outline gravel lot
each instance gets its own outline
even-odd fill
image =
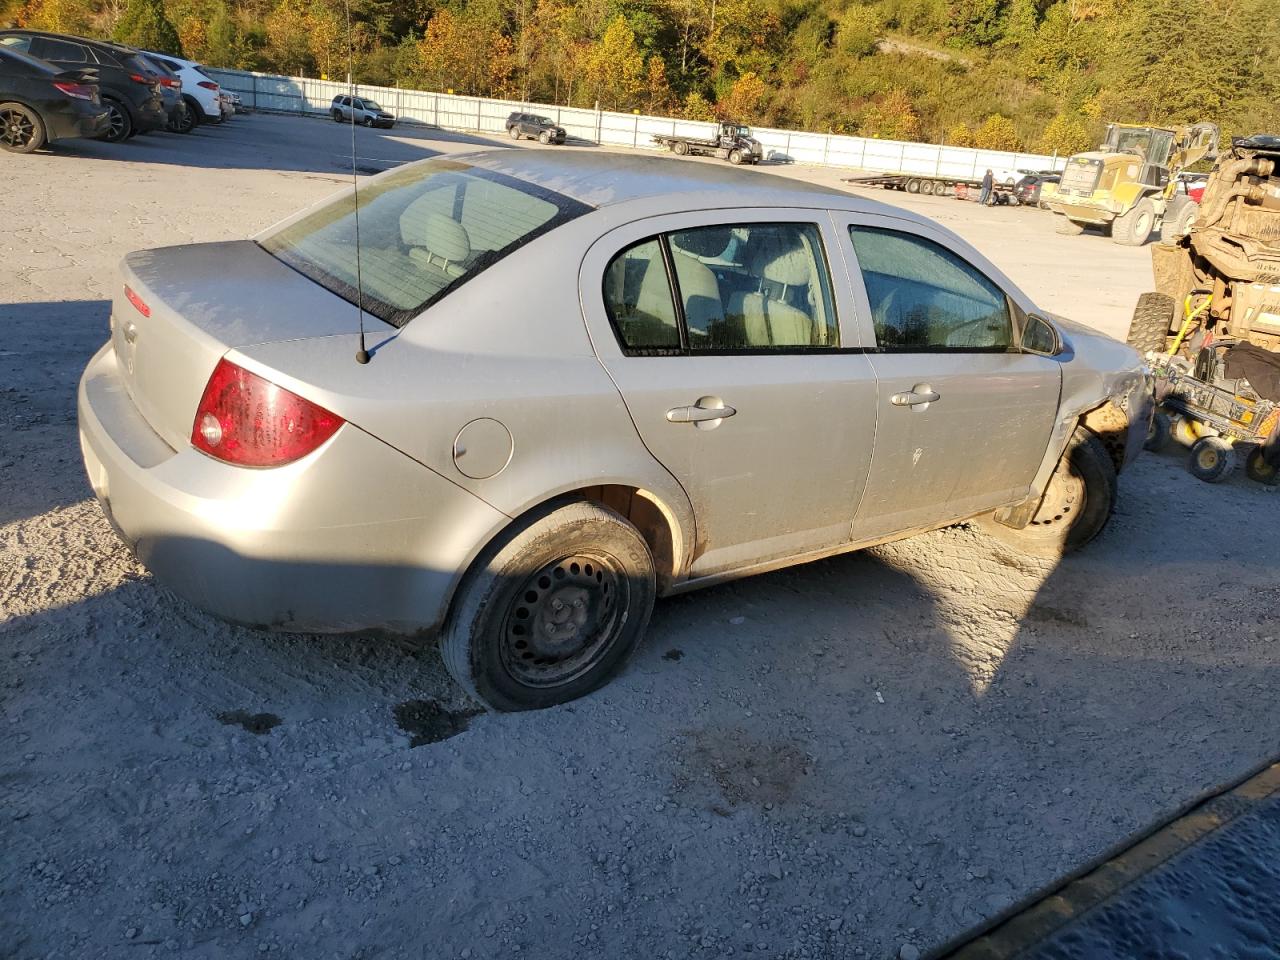
[[[1179,453],[1144,458],[1122,478],[1118,515],[1098,543],[1056,567],[1030,562],[963,527],[662,602],[635,664],[604,692],[572,705],[531,715],[477,715],[447,680],[437,654],[380,642],[272,635],[228,626],[165,594],[116,540],[89,494],[77,447],[73,388],[87,359],[105,338],[115,262],[136,247],[241,237],[341,186],[346,130],[320,121],[254,115],[183,138],[163,134],[3,160],[10,215],[0,246],[0,680],[4,722],[0,732],[0,957],[580,957],[908,957],[993,914],[1197,794],[1278,752],[1280,666],[1280,497],[1240,477],[1214,488],[1188,476]],[[1047,214],[878,191],[874,194],[940,218],[982,248],[1047,308],[1119,334],[1150,274],[1147,254],[1096,237],[1058,238]],[[362,170],[490,141],[425,131],[360,132]],[[782,173],[836,182],[838,173],[789,167]]]

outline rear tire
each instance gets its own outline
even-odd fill
[[[1220,483],[1227,479],[1234,470],[1236,463],[1235,453],[1230,444],[1219,436],[1208,436],[1200,439],[1192,446],[1187,469],[1197,478],[1208,483]]]
[[[202,112],[198,103],[192,98],[185,98],[186,110],[184,114],[183,120],[179,125],[178,129],[180,133],[191,133],[201,122]]]
[[[913,178],[906,182],[905,188],[908,193],[917,194],[921,191],[921,180]]]
[[[1085,546],[1099,535],[1111,517],[1117,497],[1118,485],[1115,464],[1102,441],[1086,428],[1076,428],[1050,480],[1041,501],[1026,528],[1014,529],[988,516],[979,521],[980,526],[995,538],[1027,553],[1042,557],[1057,557]]]
[[[674,153],[679,156],[684,156],[688,154],[689,150],[688,142],[683,141],[676,141],[672,147]]]
[[[40,117],[34,110],[16,102],[0,102],[0,147],[7,152],[25,154],[31,153],[41,148],[46,143],[46,134],[44,125]]]
[[[1264,455],[1264,448],[1260,446],[1254,448],[1250,453],[1246,461],[1246,474],[1250,479],[1263,485],[1274,486],[1280,484],[1280,467],[1267,462]]]
[[[1198,204],[1188,197],[1180,197],[1172,201],[1161,225],[1160,236],[1160,242],[1166,244],[1172,244],[1188,234],[1198,211]]]
[[[920,191],[922,194],[931,196],[935,194],[935,184],[931,181],[926,180],[921,182]]]
[[[1155,208],[1150,198],[1143,197],[1126,213],[1115,218],[1112,229],[1112,240],[1118,244],[1132,246],[1142,246],[1149,240],[1155,221]]]
[[[640,643],[657,596],[654,564],[648,546],[635,527],[612,510],[585,501],[550,505],[502,535],[473,565],[456,594],[441,643],[443,660],[451,675],[474,697],[491,709],[504,711],[538,709],[574,700],[595,690],[617,674]]]
[[[1155,410],[1143,448],[1149,452],[1158,453],[1167,448],[1172,439],[1170,417],[1163,410]]]
[[[1141,295],[1135,308],[1126,341],[1144,357],[1149,353],[1163,353],[1175,315],[1176,301],[1171,297],[1163,293],[1149,292]]]
[[[1083,224],[1063,217],[1061,221],[1056,227],[1056,232],[1061,235],[1074,236],[1082,234],[1085,228]]]
[[[102,103],[108,109],[110,125],[108,131],[102,135],[100,139],[112,143],[120,142],[133,136],[134,130],[132,119],[126,107],[118,101],[104,97]]]

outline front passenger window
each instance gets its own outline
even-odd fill
[[[1007,299],[1000,288],[968,262],[941,245],[918,236],[880,228],[853,226],[849,229],[871,308],[877,342],[883,350],[901,352],[951,350],[1005,352],[1012,348],[1012,323]]]

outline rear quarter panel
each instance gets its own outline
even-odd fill
[[[305,394],[513,518],[566,491],[604,484],[622,484],[648,491],[668,515],[678,541],[694,543],[692,509],[681,487],[644,447],[617,390],[596,357],[589,340],[578,295],[578,270],[584,251],[600,230],[593,212],[540,237],[461,286],[397,332],[369,343],[374,355],[367,366],[356,364],[354,338],[344,337],[269,343],[244,348],[236,354],[275,372],[276,382],[307,384]],[[496,476],[477,480],[463,474],[454,458],[454,444],[463,426],[481,417],[500,421],[513,437],[510,463]]]

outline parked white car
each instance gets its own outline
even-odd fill
[[[178,75],[182,82],[182,95],[188,106],[188,118],[186,122],[194,126],[204,122],[217,123],[222,121],[223,113],[220,101],[220,85],[206,74],[200,64],[168,54],[143,51],[147,57],[167,67]]]

